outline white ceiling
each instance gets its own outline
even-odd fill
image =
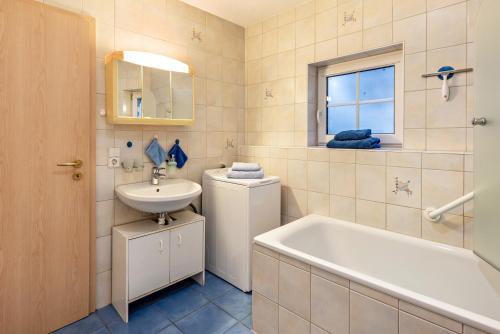
[[[304,2],[304,0],[181,0],[188,4],[201,9],[215,15],[244,27],[246,27],[270,17],[289,8],[292,8],[299,4]]]

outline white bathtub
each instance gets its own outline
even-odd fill
[[[291,223],[256,237],[255,243],[309,264],[367,286],[476,328],[493,333],[500,333],[500,273],[476,256],[471,251],[355,224],[317,215],[310,215]]]

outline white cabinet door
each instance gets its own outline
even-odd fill
[[[203,242],[204,226],[202,221],[200,221],[177,228],[172,229],[170,232],[170,272],[171,282],[199,272],[203,271]]]
[[[129,241],[129,300],[133,299],[151,291],[166,285],[170,282],[169,275],[169,253],[170,231],[166,231],[158,233],[152,234],[134,239]]]

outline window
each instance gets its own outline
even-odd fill
[[[318,137],[320,143],[324,143],[333,138],[335,134],[341,131],[355,129],[372,129],[373,135],[381,138],[383,146],[401,145],[402,125],[401,105],[402,99],[402,86],[400,63],[400,52],[390,53],[337,64],[320,69],[318,79],[319,94],[318,99]]]

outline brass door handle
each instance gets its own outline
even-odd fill
[[[77,159],[72,162],[68,162],[58,163],[57,166],[67,167],[80,168],[83,164],[83,162],[81,160]]]

